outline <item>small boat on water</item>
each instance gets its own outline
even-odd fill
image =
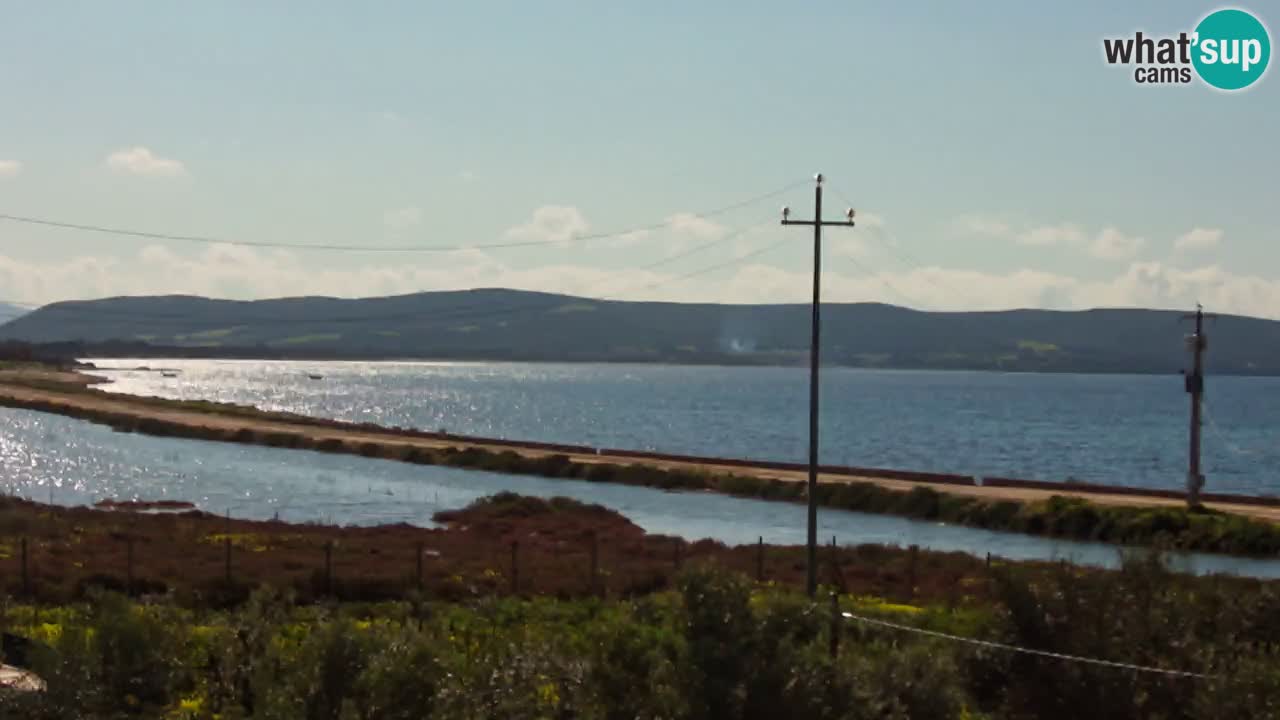
[[[178,376],[178,372],[174,371],[161,371],[162,377],[169,378],[173,378]]]
[[[312,380],[319,380],[323,378],[323,376],[319,374],[313,374],[309,373],[308,372],[307,377]]]

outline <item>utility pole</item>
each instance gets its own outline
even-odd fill
[[[819,377],[820,353],[820,288],[822,227],[827,226],[853,227],[855,211],[849,207],[843,221],[825,222],[822,218],[822,207],[823,175],[818,173],[815,177],[815,207],[813,220],[791,220],[789,207],[782,208],[782,225],[810,225],[814,227],[813,276],[813,297],[811,309],[810,393],[809,414],[808,486],[807,567],[807,593],[811,598],[815,596],[817,587],[817,505]]]
[[[1186,480],[1187,490],[1187,503],[1189,507],[1197,507],[1200,503],[1199,497],[1205,481],[1201,468],[1201,407],[1204,388],[1203,367],[1203,354],[1207,347],[1207,340],[1203,328],[1204,313],[1201,305],[1197,303],[1196,313],[1184,315],[1182,319],[1193,319],[1195,323],[1195,331],[1185,339],[1193,355],[1193,370],[1185,376],[1185,390],[1191,395],[1190,412],[1188,471]]]

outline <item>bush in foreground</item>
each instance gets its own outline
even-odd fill
[[[829,603],[750,583],[740,576],[704,567],[688,568],[673,592],[627,602],[523,600],[482,600],[469,605],[411,602],[368,605],[296,606],[289,597],[263,589],[236,612],[201,612],[101,597],[92,605],[57,609],[7,608],[5,624],[52,647],[32,660],[50,687],[41,694],[0,693],[0,718],[311,718],[329,720],[413,718],[554,718],[736,720],[793,717],[839,720],[903,719],[1150,718],[1169,720],[1274,716],[1280,709],[1278,596],[1270,586],[1220,588],[1213,580],[1173,576],[1152,561],[1138,558],[1119,573],[1078,575],[1068,567],[1053,578],[998,572],[999,604],[963,611],[889,604],[874,598],[843,598],[841,609],[913,627],[1049,651],[1195,672],[1206,677],[1176,677],[1026,655],[832,618]],[[840,633],[839,656],[830,656],[832,627]]]

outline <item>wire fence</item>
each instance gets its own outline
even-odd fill
[[[1201,673],[1163,668],[1060,653],[1017,646],[998,642],[960,636],[864,616],[842,611],[841,618],[867,625],[980,647],[1071,662],[1137,672],[1159,674],[1168,676],[1205,679],[1216,679],[1217,676]]]
[[[678,537],[631,534],[575,528],[560,535],[542,526],[517,540],[483,534],[402,526],[338,528],[203,516],[198,531],[182,527],[183,516],[177,512],[163,519],[175,522],[151,528],[99,527],[73,509],[53,521],[60,529],[53,533],[39,527],[48,520],[0,530],[0,591],[37,603],[60,603],[83,598],[93,586],[137,597],[165,595],[244,596],[263,583],[293,589],[303,598],[363,601],[397,600],[420,594],[446,599],[491,595],[628,597],[670,587],[686,564],[708,561],[748,575],[760,582],[777,581],[798,586],[800,548],[768,547],[761,536],[755,544],[733,547],[709,540],[690,542]],[[855,558],[851,548],[845,563]]]
[[[203,591],[238,590],[241,602],[253,585],[270,584],[304,590],[309,599],[369,601],[431,597],[448,601],[480,596],[527,596],[627,598],[673,587],[681,570],[697,562],[744,574],[758,583],[776,582],[800,589],[803,547],[768,546],[760,536],[755,544],[730,547],[709,541],[691,543],[677,537],[655,536],[618,541],[596,530],[575,533],[576,541],[484,542],[481,538],[442,546],[441,535],[425,530],[391,539],[367,528],[372,534],[358,538],[309,535],[281,548],[254,548],[245,544],[247,525],[208,515],[199,553],[187,546],[120,531],[94,543],[93,551],[70,555],[50,545],[46,538],[23,535],[11,548],[0,539],[0,589],[30,602],[67,599],[50,596],[50,585],[73,568],[80,568],[75,585],[96,584],[140,598],[165,593],[184,582]],[[854,595],[847,582],[850,575],[864,575],[871,566],[898,583],[890,594],[914,603],[922,585],[932,582],[931,601],[938,602],[942,594],[949,613],[964,603],[959,589],[996,579],[992,555],[963,562],[951,556],[926,557],[917,545],[898,551],[881,548],[840,546],[834,536],[820,556],[823,587],[830,590],[830,652],[836,657],[849,623],[981,648],[1116,670],[1192,679],[1218,679],[1212,674],[1064,653],[942,632],[843,609],[840,598]],[[237,602],[236,593],[222,593],[213,602]],[[305,534],[305,527],[283,526]],[[223,532],[211,532],[224,522]]]

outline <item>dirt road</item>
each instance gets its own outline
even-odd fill
[[[239,431],[260,435],[279,433],[304,437],[315,443],[333,439],[356,452],[358,446],[371,444],[389,450],[416,448],[432,450],[475,447],[497,452],[512,451],[531,458],[554,453],[546,449],[516,444],[491,444],[452,437],[445,439],[408,435],[398,432],[325,426],[300,419],[293,421],[183,409],[145,399],[83,388],[94,380],[78,373],[25,373],[20,376],[11,371],[0,371],[0,405],[52,412],[103,423],[108,416],[154,421],[185,432],[159,434],[207,435],[209,440],[226,440]],[[826,473],[818,476],[821,483],[865,482],[904,492],[923,485],[939,492],[993,500],[1038,501],[1057,495],[1080,497],[1101,505],[1140,506],[1180,506],[1182,501],[1172,498],[1097,492],[1071,486],[1049,489],[959,485],[859,475]],[[800,471],[700,460],[695,462],[624,455],[588,453],[566,453],[576,463],[640,464],[667,469],[701,470],[801,482],[808,476]],[[1205,503],[1214,509],[1273,522],[1280,522],[1280,507],[1227,502]]]

